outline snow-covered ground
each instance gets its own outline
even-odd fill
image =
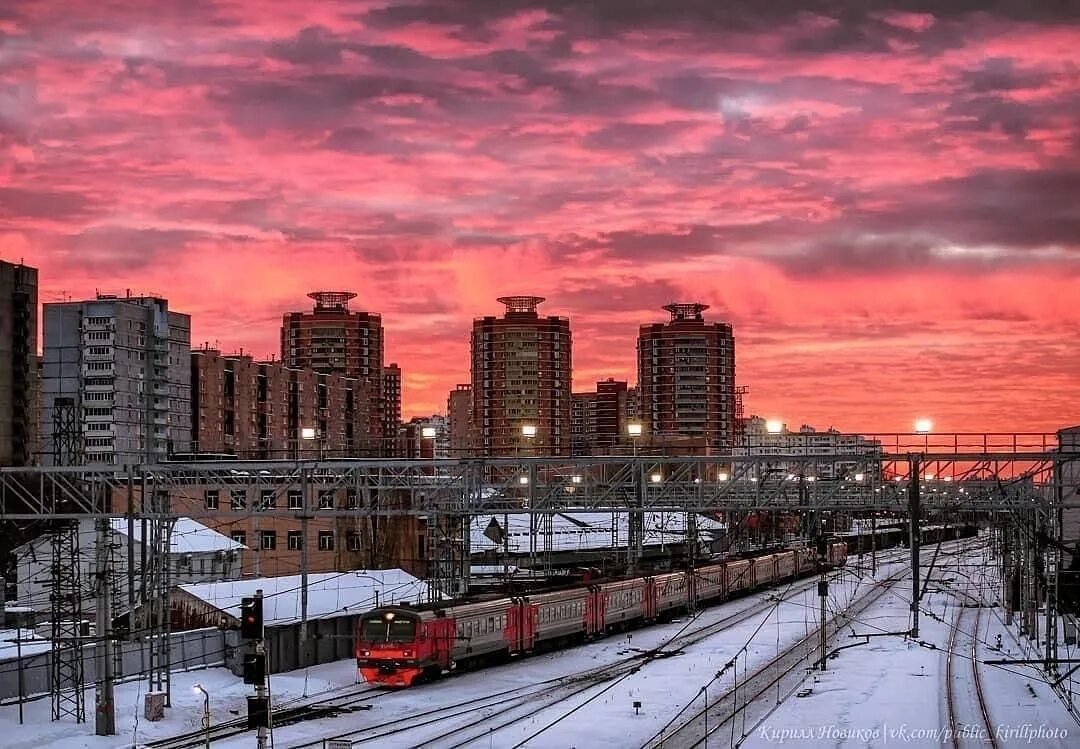
[[[950,631],[959,603],[982,590],[984,599],[996,603],[987,559],[977,553],[945,559],[935,570],[921,607],[919,642],[900,637],[872,637],[868,645],[843,651],[829,666],[828,672],[811,674],[802,686],[813,690],[807,697],[788,699],[760,725],[748,727],[744,747],[759,749],[781,745],[812,747],[951,746],[945,691],[945,674]],[[985,696],[998,746],[1080,747],[1080,728],[1051,690],[1043,673],[1035,666],[981,664],[980,670]],[[1000,606],[983,610],[977,640],[977,660],[1024,658],[1019,645],[1000,619]],[[908,626],[911,591],[909,584],[895,590],[860,621],[859,633],[905,630]],[[967,662],[954,667],[954,688],[960,700],[974,700],[974,687]],[[967,713],[961,715],[961,737],[976,738],[960,745],[991,745],[977,740],[987,731]],[[954,658],[970,660],[970,650],[958,648]],[[994,650],[999,633],[1002,637],[1002,651]],[[728,746],[726,737],[722,742],[710,742],[710,746]],[[967,616],[963,625],[972,626],[975,616]]]
[[[429,746],[450,747],[467,740],[477,747],[591,748],[641,746],[685,706],[704,702],[703,684],[712,699],[815,627],[819,601],[813,588],[668,657],[654,660],[621,680],[587,686],[565,700],[569,690],[481,709],[413,731],[400,733],[356,746],[411,747],[430,741]],[[811,747],[941,746],[941,728],[947,725],[943,694],[945,656],[958,588],[964,575],[981,574],[981,556],[940,558],[922,606],[919,643],[899,636],[871,638],[868,644],[841,651],[824,674],[812,674],[801,687],[811,689],[807,697],[790,696],[758,725],[739,723],[709,738],[709,746],[793,744]],[[377,692],[369,710],[276,728],[273,744],[280,749],[386,725],[426,711],[512,690],[537,690],[536,684],[613,663],[761,603],[772,594],[758,593],[671,623],[638,630],[579,647],[520,660],[400,692]],[[50,723],[48,699],[27,705],[27,725],[19,727],[15,706],[0,707],[0,745],[14,749],[42,747],[110,749],[197,729],[201,715],[202,699],[191,688],[201,682],[210,693],[213,723],[243,715],[250,688],[221,668],[174,675],[173,704],[165,721],[152,724],[141,718],[143,684],[124,684],[117,687],[119,737],[93,737],[93,693],[88,692],[88,724]],[[1000,746],[1076,746],[1080,731],[1035,668],[983,666],[983,684],[995,724],[1002,726]],[[347,660],[272,678],[275,705],[356,690],[354,662]],[[860,634],[907,630],[910,581],[899,585],[859,617],[853,628]],[[980,647],[979,658],[1019,656],[1019,647],[990,608],[982,616],[980,639],[991,646],[1000,632],[1003,637],[1003,654]],[[866,591],[871,579],[852,562],[831,586],[831,609]],[[251,747],[253,736],[247,734],[215,742],[220,747]],[[904,569],[898,554],[895,563],[879,566],[878,580]],[[500,730],[490,730],[519,716],[526,716]],[[453,738],[437,738],[451,730],[457,731]]]

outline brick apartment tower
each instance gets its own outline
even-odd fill
[[[392,437],[398,437],[402,421],[401,413],[402,395],[402,371],[395,362],[382,367],[382,432],[387,441]],[[393,453],[393,457],[402,457],[399,444]]]
[[[36,462],[37,440],[37,329],[38,277],[36,269],[19,264],[11,264],[0,261],[0,466],[24,466]]]
[[[449,439],[449,458],[464,458],[472,455],[473,436],[472,431],[472,385],[467,383],[458,385],[449,393],[447,406]]]
[[[349,310],[349,301],[357,296],[351,292],[318,291],[307,295],[315,301],[311,312],[289,312],[284,315],[281,333],[281,360],[287,367],[295,369],[311,369],[321,374],[340,374],[359,381],[362,386],[355,396],[367,399],[373,419],[365,437],[367,444],[363,444],[361,435],[357,436],[356,443],[359,454],[369,456],[383,455],[392,449],[395,434],[384,434],[384,413],[400,413],[400,387],[397,404],[385,404],[384,399],[384,370],[383,363],[384,339],[381,314]],[[299,422],[299,415],[293,408],[290,412],[290,428],[299,434],[301,429],[310,426]]]
[[[568,317],[539,317],[537,307],[545,298],[533,296],[510,296],[497,299],[507,307],[504,317],[488,316],[474,320],[471,344],[472,368],[472,421],[476,453],[482,456],[504,456],[567,455],[571,448],[571,332]],[[535,437],[527,438],[523,433],[524,426],[536,427]]]
[[[641,414],[647,433],[645,438],[686,437],[702,441],[708,450],[730,449],[734,439],[736,409],[735,386],[735,350],[732,326],[725,323],[706,323],[702,314],[709,306],[697,303],[676,303],[663,307],[671,316],[670,322],[641,325],[638,341],[638,377]]]
[[[622,446],[630,443],[626,427],[628,421],[627,383],[609,378],[596,383],[596,392],[573,393],[572,423],[573,449],[575,455],[590,455],[613,454]]]

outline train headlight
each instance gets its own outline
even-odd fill
[[[412,656],[412,655],[411,651],[407,650],[406,649],[403,653],[404,657],[406,657],[407,658]]]
[[[362,651],[361,650],[361,655],[364,656],[370,656],[370,651],[366,650]]]

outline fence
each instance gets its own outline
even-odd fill
[[[355,657],[354,643],[356,626],[360,615],[347,615],[324,619],[308,621],[309,653],[306,665],[312,666]],[[281,625],[268,625],[265,629],[265,643],[268,654],[268,672],[281,673],[302,668],[300,648],[300,622]],[[242,675],[242,658],[245,653],[254,652],[253,646],[249,643],[241,645],[237,633],[231,633],[230,643],[238,645],[229,651],[230,655],[226,665],[237,676]]]
[[[52,685],[51,651],[22,657],[0,659],[0,703],[9,704],[18,700],[21,695],[24,699],[50,693]],[[173,671],[189,670],[224,665],[226,661],[226,642],[224,632],[217,629],[201,629],[170,634],[170,657]],[[114,671],[117,681],[136,679],[146,675],[150,667],[149,639],[141,642],[122,642],[114,645]],[[85,682],[88,689],[92,688],[99,676],[99,666],[96,654],[96,645],[88,644],[83,647],[83,659]],[[22,676],[20,690],[20,672]]]

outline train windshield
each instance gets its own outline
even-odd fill
[[[404,642],[413,640],[415,635],[415,624],[413,620],[396,618],[388,619],[384,617],[370,617],[364,619],[362,623],[362,640],[369,642],[394,641]]]

